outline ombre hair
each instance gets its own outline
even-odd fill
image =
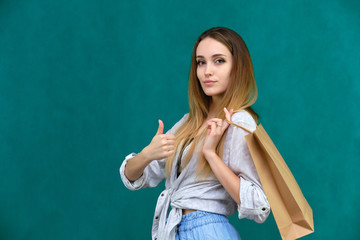
[[[179,147],[185,145],[192,140],[192,143],[182,161],[179,169],[182,169],[186,166],[194,153],[195,149],[204,137],[207,129],[202,126],[208,117],[211,100],[211,96],[207,96],[204,92],[197,77],[197,70],[196,51],[199,44],[204,38],[211,38],[216,40],[225,45],[232,54],[232,67],[230,75],[230,81],[222,98],[214,112],[216,118],[225,119],[224,106],[228,109],[234,109],[234,112],[245,110],[252,115],[256,122],[258,121],[258,115],[253,111],[251,107],[255,102],[257,98],[257,88],[254,76],[253,66],[248,49],[244,41],[237,33],[230,29],[222,27],[216,27],[206,31],[199,36],[194,45],[192,54],[189,81],[188,94],[190,111],[187,119],[178,129],[175,133],[176,140],[175,143],[175,149],[179,150]],[[200,150],[197,165],[197,176],[201,176],[205,178],[212,173],[211,168]],[[166,165],[166,172],[169,178],[176,152],[167,158]],[[216,153],[221,157],[226,132],[225,132],[216,149]]]

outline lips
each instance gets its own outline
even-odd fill
[[[214,85],[212,84],[216,83],[216,81],[210,80],[205,80],[204,83],[206,85]]]

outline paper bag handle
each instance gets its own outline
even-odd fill
[[[254,132],[242,126],[237,124],[226,118],[226,121],[230,124],[238,127],[250,133],[252,133]]]

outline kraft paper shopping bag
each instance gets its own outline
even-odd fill
[[[256,130],[252,132],[245,128],[230,121],[227,122],[242,128],[250,133],[245,138],[259,176],[261,182],[269,202],[282,239],[291,240],[299,238],[314,232],[313,211],[303,195],[301,190],[283,158],[261,124],[257,126]]]

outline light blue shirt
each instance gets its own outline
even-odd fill
[[[252,219],[259,223],[264,222],[270,213],[270,206],[264,192],[246,142],[245,137],[248,133],[244,130],[230,124],[226,134],[223,151],[223,161],[235,174],[241,178],[240,187],[240,206],[235,202],[215,177],[211,176],[203,180],[196,177],[197,161],[198,155],[200,151],[200,145],[196,147],[194,153],[189,162],[178,177],[176,161],[174,161],[171,173],[165,184],[166,188],[160,195],[158,199],[153,220],[152,235],[152,240],[171,240],[175,239],[177,225],[180,223],[182,216],[182,209],[193,209],[216,213],[228,216],[238,212],[239,219],[244,218]],[[126,177],[124,172],[127,161],[137,155],[133,153],[125,158],[120,168],[121,179],[126,187],[131,190],[136,190],[142,188],[155,187],[166,178],[165,173],[165,159],[157,160],[152,161],[145,169],[143,175],[134,182],[130,182]],[[256,123],[248,112],[238,112],[232,115],[232,121],[252,131],[256,130]],[[177,129],[187,118],[189,114],[185,114],[183,118],[178,122],[166,133],[173,134]],[[191,144],[186,147],[182,156],[185,156]],[[169,205],[171,206],[171,210],[168,215]]]

